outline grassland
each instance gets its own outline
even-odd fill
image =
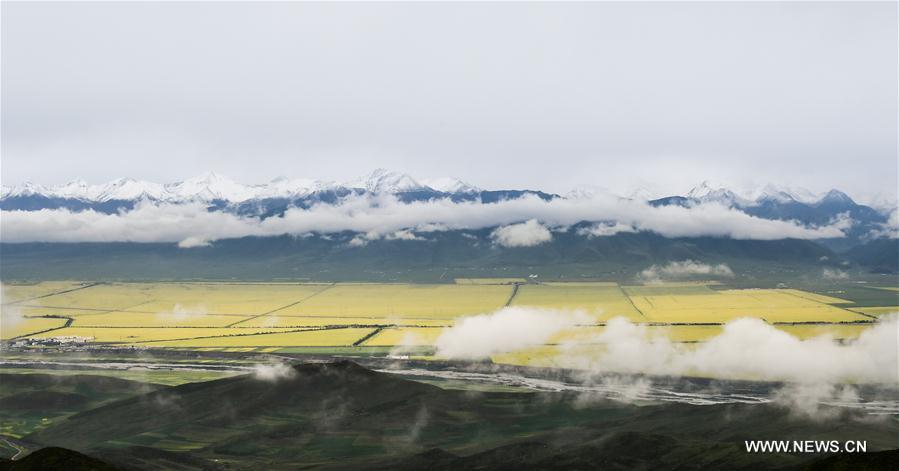
[[[884,289],[853,286],[831,286],[818,291],[795,289],[731,289],[720,285],[697,283],[621,286],[613,282],[538,282],[515,278],[467,279],[445,284],[307,283],[112,283],[52,282],[4,286],[2,339],[81,337],[106,345],[137,345],[153,348],[273,352],[389,352],[395,345],[430,348],[444,331],[462,317],[493,312],[507,305],[558,310],[580,310],[592,316],[588,322],[550,337],[545,346],[494,357],[494,361],[541,363],[533,359],[562,346],[570,348],[596,348],[608,319],[621,316],[645,326],[649,335],[666,337],[675,342],[700,343],[720,333],[724,323],[739,317],[757,317],[801,339],[825,334],[840,339],[855,338],[881,316],[897,310],[894,292]]]
[[[50,370],[53,376],[74,376],[81,375],[102,376],[135,381],[157,385],[174,386],[187,383],[200,382],[229,377],[245,373],[241,371],[211,371],[191,369],[176,370],[154,369],[133,369],[129,370],[109,369],[74,370],[60,369],[49,370],[43,369],[13,368],[0,368],[0,375],[7,374],[13,374],[20,375],[25,374],[46,375]]]

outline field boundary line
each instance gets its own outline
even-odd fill
[[[616,283],[616,286],[618,289],[631,305],[644,319],[649,320],[647,316],[637,307],[631,298],[624,290],[621,286],[620,284]]]
[[[516,282],[512,284],[513,286],[512,291],[509,297],[503,307],[509,307],[518,293],[519,288],[522,283]]]
[[[100,282],[94,282],[87,285],[80,286],[75,288],[68,289],[50,293],[43,295],[33,297],[7,303],[3,303],[3,305],[13,305],[25,302],[49,297],[76,291],[85,289],[93,287],[98,285],[105,284]]]
[[[220,338],[242,337],[281,334],[285,334],[303,332],[324,331],[331,330],[339,330],[360,327],[340,326],[326,326],[322,328],[307,328],[278,331],[273,331],[246,333],[191,337],[171,339],[158,339],[144,340],[129,342],[107,342],[118,344],[130,344],[147,343],[162,342],[205,339]]]
[[[42,318],[63,319],[67,319],[63,326],[53,328],[35,332],[28,333],[14,337],[10,338],[11,341],[20,339],[25,337],[42,334],[66,328],[71,326],[75,319],[71,317],[59,316],[53,316],[50,315],[46,316],[41,316],[25,317],[28,318]]]
[[[353,343],[352,346],[361,346],[365,342],[369,340],[382,332],[386,328],[383,326],[379,326],[358,340]]]
[[[276,312],[292,307],[301,303],[324,292],[337,285],[337,283],[335,282],[312,294],[301,299],[297,301],[257,315],[229,324],[223,327],[232,327],[238,324],[256,319],[263,316],[270,315]]]
[[[815,303],[826,306],[832,307],[849,313],[866,317],[880,321],[879,317],[859,312],[853,311],[845,307],[838,305],[830,304],[810,299],[796,294],[786,290],[786,294],[790,295],[803,300]],[[850,301],[851,304],[857,304]],[[816,294],[815,292],[810,294]],[[838,297],[833,299],[839,299]]]

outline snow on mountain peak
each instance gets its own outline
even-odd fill
[[[41,195],[45,196],[49,194],[48,188],[38,184],[29,181],[11,188],[10,188],[6,196],[22,196]]]
[[[163,185],[156,183],[144,181],[140,181],[130,178],[121,178],[112,181],[104,185],[100,186],[100,191],[89,191],[85,199],[101,201],[120,200],[132,200],[145,198],[154,199],[162,199],[165,195],[165,189]]]
[[[434,190],[446,193],[472,193],[481,191],[481,189],[456,178],[448,177],[443,177],[441,178],[434,178],[421,180],[422,184]]]
[[[738,195],[732,191],[720,185],[713,184],[708,181],[703,181],[697,186],[690,190],[686,196],[690,199],[703,203],[715,202],[730,206],[741,206],[750,203],[746,199]]]
[[[785,203],[796,202],[810,204],[817,202],[822,197],[804,188],[798,187],[784,187],[768,184],[760,189],[750,192],[750,198],[758,204],[767,201],[771,201],[779,203]]]
[[[206,201],[219,200],[225,200],[233,202],[241,202],[255,197],[256,193],[252,187],[238,183],[224,176],[211,172],[207,172],[198,176],[176,183],[168,184],[164,186],[167,193],[171,196],[181,199]]]
[[[426,189],[425,186],[421,184],[407,174],[399,172],[390,171],[382,168],[376,169],[367,176],[354,180],[344,185],[350,188],[356,188],[375,193],[396,193]]]
[[[828,203],[834,203],[851,204],[855,202],[845,193],[835,189],[832,189],[826,193],[823,198],[820,199],[819,204],[827,202]]]

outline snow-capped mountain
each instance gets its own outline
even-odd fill
[[[208,201],[221,200],[233,202],[240,202],[255,198],[259,192],[259,187],[238,183],[231,179],[212,172],[208,172],[202,175],[179,182],[165,185],[166,194],[162,199],[173,201],[187,201],[191,200]]]
[[[4,186],[2,190],[2,198],[23,197],[39,195],[45,195],[51,192],[50,189],[41,185],[30,182],[26,182],[22,184],[12,187],[8,187]]]
[[[89,203],[94,202],[152,200],[175,203],[224,201],[230,203],[240,203],[261,199],[290,199],[306,197],[319,192],[394,194],[414,192],[457,194],[473,194],[484,190],[454,178],[438,178],[419,181],[405,173],[377,169],[368,175],[342,183],[301,178],[291,179],[282,176],[264,184],[244,184],[212,171],[183,181],[164,184],[127,178],[123,178],[99,185],[91,185],[82,180],[75,180],[65,184],[49,187],[29,182],[11,187],[3,186],[0,199],[34,196],[49,199],[76,200]]]
[[[456,200],[469,200],[480,199],[485,202],[518,197],[524,194],[537,194],[547,200],[558,196],[534,190],[484,190],[455,178],[417,179],[405,173],[376,169],[368,175],[342,183],[302,178],[279,177],[263,184],[244,184],[222,175],[210,172],[183,181],[164,184],[128,178],[120,178],[104,184],[92,185],[80,179],[50,187],[30,182],[10,187],[3,185],[0,197],[4,209],[18,209],[13,200],[36,199],[44,201],[47,207],[67,207],[59,202],[74,201],[82,203],[134,202],[145,200],[173,203],[196,202],[234,204],[273,199],[294,200],[314,197],[326,193],[341,196],[353,194],[397,194],[404,201],[450,197]],[[634,190],[622,199],[648,202],[654,206],[716,203],[761,215],[771,211],[782,213],[813,208],[844,211],[860,206],[848,195],[836,189],[820,195],[802,189],[777,187],[770,185],[748,192],[737,192],[723,186],[704,181],[682,196],[676,195],[653,199],[654,193],[647,189]],[[593,185],[582,185],[568,193],[565,198],[591,198],[601,194],[612,195],[606,188]],[[44,203],[31,201],[27,209],[41,208]]]
[[[124,200],[151,199],[161,199],[165,197],[166,190],[163,185],[151,182],[139,181],[129,178],[121,178],[102,186],[98,192],[91,187],[87,187],[81,199],[101,201]]]
[[[750,191],[746,198],[756,202],[767,201],[776,201],[781,203],[798,202],[806,204],[812,204],[821,199],[823,195],[821,195],[800,187],[780,187],[769,184],[756,191]]]
[[[380,168],[375,170],[369,175],[347,182],[342,186],[352,189],[359,189],[373,193],[397,193],[429,189],[407,174],[398,172],[394,172]]]
[[[425,185],[425,186],[437,191],[447,193],[474,193],[483,191],[481,188],[474,186],[455,178],[447,177],[440,178],[426,179],[420,181]]]
[[[49,187],[31,183],[1,188],[0,209],[7,211],[32,211],[46,209],[91,210],[109,214],[131,210],[142,201],[172,204],[197,203],[205,204],[212,211],[225,211],[244,216],[267,218],[282,215],[291,208],[308,208],[320,204],[338,204],[348,198],[361,195],[393,194],[402,203],[440,199],[487,204],[533,195],[544,200],[616,198],[615,194],[599,186],[581,186],[562,196],[534,190],[484,190],[454,178],[418,179],[404,173],[378,169],[365,176],[342,183],[302,178],[280,177],[263,184],[244,184],[227,177],[211,172],[179,182],[163,184],[126,178],[121,178],[104,184],[92,185],[80,180]],[[721,185],[702,182],[683,195],[676,195],[653,199],[653,192],[646,189],[635,190],[626,197],[617,196],[621,201],[644,202],[654,206],[694,206],[706,204],[719,204],[762,219],[796,221],[807,226],[824,226],[839,221],[848,221],[847,237],[824,243],[833,245],[832,249],[846,249],[863,242],[873,234],[882,233],[890,213],[859,204],[843,192],[833,189],[819,196],[805,190],[781,188],[770,185],[751,191],[738,192]]]
[[[729,206],[743,207],[748,205],[751,201],[722,186],[714,185],[707,181],[704,181],[699,185],[693,188],[687,193],[686,198],[695,202],[702,203],[717,203]]]

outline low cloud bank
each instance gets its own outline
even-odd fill
[[[783,381],[813,384],[832,384],[849,382],[899,384],[899,362],[897,348],[899,340],[899,324],[895,315],[863,332],[858,339],[844,344],[836,343],[830,335],[803,340],[778,329],[758,319],[745,318],[732,321],[726,324],[721,334],[697,345],[675,344],[663,335],[652,335],[646,327],[634,324],[623,318],[616,318],[609,321],[604,331],[591,340],[603,346],[595,355],[584,355],[583,351],[571,345],[564,346],[559,360],[561,364],[588,370],[597,373],[610,372],[681,376],[695,375],[729,379],[749,379]]]
[[[92,210],[75,212],[64,209],[47,209],[36,211],[3,211],[0,238],[3,242],[178,242],[185,248],[200,247],[218,239],[244,237],[353,231],[365,234],[368,240],[391,235],[397,239],[410,239],[417,232],[484,228],[513,225],[508,241],[529,240],[517,237],[515,233],[527,232],[538,241],[547,237],[548,227],[564,227],[583,221],[615,221],[612,226],[595,226],[596,236],[615,231],[651,231],[667,237],[713,236],[740,239],[773,240],[787,238],[810,239],[843,237],[852,220],[843,218],[821,227],[804,226],[794,221],[770,220],[754,217],[735,209],[716,204],[703,204],[689,207],[671,206],[656,207],[640,202],[600,196],[589,198],[544,200],[531,196],[491,203],[438,200],[404,203],[390,195],[350,197],[336,205],[318,204],[307,209],[291,208],[282,216],[263,219],[210,210],[203,204],[158,204],[143,202],[130,211],[107,215]]]
[[[459,319],[453,327],[445,329],[436,342],[437,356],[446,358],[471,360],[488,358],[492,354],[517,351],[529,347],[543,344],[558,332],[575,326],[579,323],[590,322],[590,317],[580,311],[565,311],[520,307],[506,307],[492,313],[466,317]]]
[[[24,316],[21,311],[21,309],[14,305],[1,305],[5,302],[9,302],[5,292],[5,288],[0,283],[0,328],[13,329],[25,320]]]
[[[725,264],[712,265],[690,260],[669,262],[667,265],[653,265],[648,268],[643,270],[638,274],[638,278],[646,282],[659,282],[667,280],[676,280],[693,277],[697,277],[732,278],[734,274],[730,267]]]
[[[629,225],[616,222],[612,223],[597,223],[587,227],[581,228],[576,232],[580,235],[590,237],[606,237],[615,235],[621,233],[631,233],[636,232],[635,228]]]
[[[534,218],[523,223],[504,226],[498,228],[492,232],[491,237],[496,244],[505,247],[529,247],[539,245],[552,240],[552,235],[549,229],[541,224]]]
[[[257,364],[253,366],[253,374],[254,378],[263,381],[272,382],[276,382],[283,379],[288,379],[296,376],[296,372],[293,367],[288,364],[282,363],[274,363],[272,364]]]
[[[899,238],[899,208],[893,208],[889,214],[887,222],[880,225],[880,228],[874,230],[866,236],[870,239],[885,237],[893,239]]]
[[[893,314],[883,318],[882,322],[864,330],[857,339],[840,343],[829,335],[801,339],[756,318],[740,318],[727,323],[720,334],[698,344],[675,343],[659,329],[633,323],[622,316],[609,320],[603,330],[594,336],[560,343],[554,363],[562,367],[584,370],[593,374],[618,373],[678,376],[704,376],[725,379],[746,379],[822,385],[848,383],[873,383],[899,386],[899,316]],[[581,311],[567,311],[512,306],[491,313],[461,318],[454,327],[445,329],[436,342],[438,356],[453,359],[482,359],[494,354],[512,352],[543,344],[560,332],[592,322],[592,317]]]

